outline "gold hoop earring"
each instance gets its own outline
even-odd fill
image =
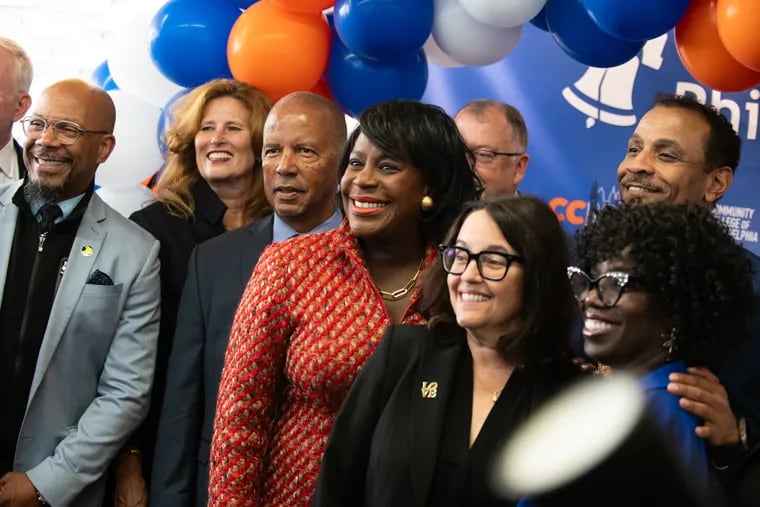
[[[434,202],[431,196],[426,195],[422,198],[421,203],[421,209],[426,212],[432,210],[434,206]]]

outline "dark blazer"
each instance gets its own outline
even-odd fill
[[[23,179],[27,176],[27,171],[23,155],[23,148],[14,138],[13,142],[14,148],[17,154],[18,160],[19,175],[19,179]]]
[[[169,359],[166,392],[159,420],[150,493],[150,504],[158,506],[207,506],[209,448],[212,437],[217,395],[229,333],[238,304],[255,265],[266,246],[273,241],[273,216],[271,215],[251,224],[198,245],[191,254],[187,280],[181,298],[173,348]]]
[[[380,507],[411,506],[424,507],[428,503],[446,412],[458,361],[466,346],[464,342],[444,347],[435,344],[426,326],[392,325],[356,379],[335,422],[324,454],[312,507]],[[575,377],[575,369],[568,363],[567,367],[545,376],[535,376],[539,380],[531,384],[531,405],[537,405],[555,393]],[[423,389],[432,382],[438,383],[434,394]]]
[[[760,445],[760,393],[760,257],[745,249],[746,255],[750,261],[754,270],[753,283],[755,298],[755,311],[747,335],[737,348],[730,353],[717,373],[729,396],[731,407],[737,416],[746,418],[748,439],[750,448]]]
[[[225,206],[204,180],[200,180],[192,187],[191,192],[195,201],[195,215],[192,220],[184,219],[169,214],[165,205],[159,201],[131,214],[130,219],[152,234],[160,242],[161,282],[161,317],[156,364],[150,411],[138,432],[133,439],[132,444],[140,447],[143,453],[143,469],[146,481],[150,480],[150,470],[159,412],[162,403],[166,376],[166,367],[175,330],[180,296],[187,274],[188,261],[192,250],[197,244],[225,233],[222,220],[226,210]]]

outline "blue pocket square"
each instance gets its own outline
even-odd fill
[[[93,285],[104,285],[102,286],[110,285],[114,285],[113,280],[106,274],[99,270],[95,270],[90,276],[86,283]]]

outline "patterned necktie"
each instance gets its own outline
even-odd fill
[[[47,204],[43,205],[39,212],[41,217],[40,226],[41,232],[46,233],[52,228],[54,224],[56,219],[62,216],[62,211],[60,207],[56,204],[52,203]]]

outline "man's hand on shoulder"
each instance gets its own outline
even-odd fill
[[[736,445],[740,443],[740,438],[738,422],[730,406],[727,392],[716,376],[708,369],[700,367],[693,367],[688,369],[688,374],[674,373],[670,374],[667,388],[669,392],[681,398],[679,403],[681,408],[703,420],[703,424],[695,429],[697,436],[706,440],[710,446],[715,447]]]

